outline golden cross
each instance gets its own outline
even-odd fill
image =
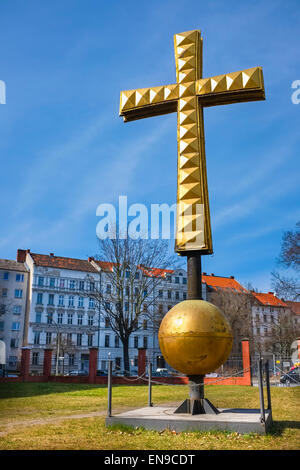
[[[121,91],[120,102],[120,113],[125,122],[157,115],[165,114],[177,111],[178,167],[177,192],[177,221],[175,250],[182,255],[195,250],[203,254],[209,254],[213,253],[207,182],[203,111],[203,107],[265,99],[262,68],[258,67],[208,78],[202,78],[202,40],[200,31],[194,30],[174,35],[177,84],[125,91]]]

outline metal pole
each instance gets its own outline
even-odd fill
[[[271,398],[270,387],[269,370],[269,365],[268,361],[266,361],[265,366],[266,379],[267,393],[267,409],[270,410],[271,410]]]
[[[196,252],[187,255],[187,265],[188,287],[188,297],[187,295],[188,300],[197,299],[202,299],[202,282],[201,259],[201,254]]]
[[[109,359],[108,362],[108,406],[107,413],[108,417],[110,417],[112,416],[111,412],[112,414],[112,360]]]
[[[262,367],[262,359],[260,358],[258,362],[258,383],[259,391],[260,407],[261,419],[261,423],[265,424],[265,414],[264,401],[263,386]]]
[[[152,363],[150,362],[148,362],[148,406],[151,407],[153,406],[152,401]]]

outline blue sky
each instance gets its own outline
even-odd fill
[[[117,203],[119,195],[128,195],[128,204],[175,203],[176,199],[176,170],[177,164],[176,113],[124,124],[118,114],[120,90],[175,83],[173,34],[200,28],[204,39],[203,58],[204,77],[245,69],[259,65],[263,67],[267,101],[205,108],[206,152],[214,253],[203,260],[203,270],[217,275],[234,276],[242,283],[250,282],[260,290],[270,291],[270,272],[275,268],[283,231],[294,228],[300,217],[299,190],[300,106],[291,102],[293,80],[300,80],[299,32],[300,0],[239,1],[161,0],[144,1],[64,0],[43,1],[0,0],[0,79],[6,83],[6,105],[0,104],[1,204],[0,257],[15,259],[17,248],[78,258],[97,253],[96,226],[96,208],[101,203]]]

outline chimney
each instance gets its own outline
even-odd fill
[[[214,276],[214,273],[211,273],[211,276]]]
[[[17,259],[16,257],[17,262],[24,263],[26,260],[26,254],[31,252],[30,251],[29,249],[25,250],[21,249],[18,249],[17,252]]]
[[[94,257],[88,257],[88,262],[94,261]]]
[[[204,275],[207,275],[207,273],[205,272],[201,273]]]
[[[275,295],[274,292],[268,292],[268,294]]]
[[[231,274],[230,279],[234,279],[234,275],[233,277]]]
[[[50,253],[50,257],[54,257],[54,253]]]

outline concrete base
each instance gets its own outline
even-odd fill
[[[157,406],[152,407],[146,407],[129,411],[113,416],[106,418],[106,426],[121,424],[136,428],[139,427],[152,430],[162,431],[166,429],[173,430],[177,432],[190,431],[209,431],[213,430],[237,432],[241,434],[255,433],[264,434],[267,432],[272,422],[272,413],[268,410],[265,411],[265,423],[261,423],[260,418],[260,410],[256,409],[219,409],[220,414],[214,415],[210,414],[192,415],[184,413],[180,414],[174,414],[176,408]]]

